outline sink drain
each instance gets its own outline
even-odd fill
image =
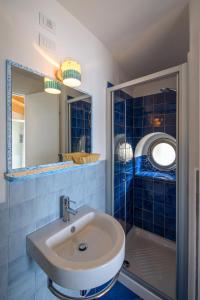
[[[129,268],[130,266],[130,262],[128,260],[124,260],[123,265],[124,268]]]
[[[88,247],[86,243],[80,243],[78,247],[78,250],[81,251],[85,251]]]

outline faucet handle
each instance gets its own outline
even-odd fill
[[[70,199],[69,196],[64,196],[64,195],[60,197],[61,200],[63,204],[63,206],[69,206],[70,203],[72,203],[76,204],[76,202]]]
[[[72,200],[69,198],[68,197],[68,202],[71,203],[76,204],[76,201]]]

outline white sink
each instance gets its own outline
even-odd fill
[[[27,236],[27,250],[29,254],[39,265],[53,281],[64,288],[76,290],[87,290],[101,285],[113,278],[119,271],[123,263],[125,252],[125,237],[124,232],[121,226],[114,218],[107,214],[99,212],[87,206],[80,207],[76,216],[71,216],[70,223],[65,223],[60,219]]]

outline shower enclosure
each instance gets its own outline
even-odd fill
[[[187,182],[186,174],[187,150],[187,133],[186,129],[187,117],[187,110],[185,98],[184,85],[186,66],[182,66],[173,68],[116,86],[108,88],[108,95],[107,118],[108,122],[107,151],[108,158],[107,181],[108,210],[122,225],[126,234],[126,253],[122,278],[129,278],[129,288],[131,281],[141,286],[141,292],[136,291],[140,296],[144,296],[144,287],[146,292],[146,298],[149,292],[164,299],[186,299],[187,291]]]

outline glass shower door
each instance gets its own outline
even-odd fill
[[[126,187],[125,162],[124,163],[125,150],[124,146],[126,139],[125,113],[125,100],[121,96],[120,90],[119,91],[114,92],[114,216],[121,224],[125,231],[126,228],[125,220],[126,210],[126,195],[125,191]]]
[[[133,174],[134,170],[133,159],[133,108],[132,97],[124,91],[120,90],[115,92],[114,93],[114,149],[114,215],[117,220],[121,223],[126,234],[132,228],[133,224]]]

